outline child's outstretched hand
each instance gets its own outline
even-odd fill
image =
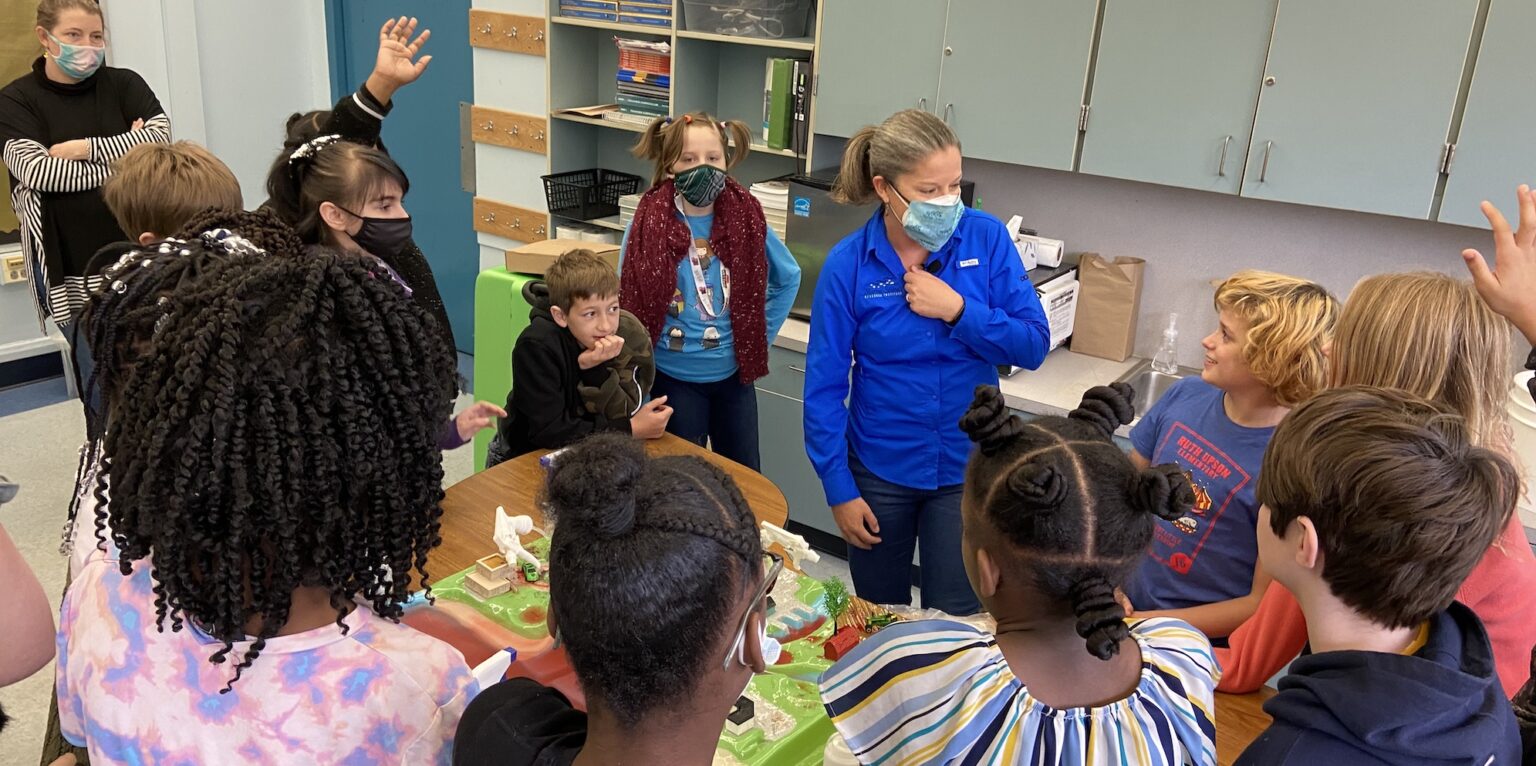
[[[477,401],[455,416],[455,425],[460,438],[467,442],[478,432],[493,425],[492,416],[507,417],[506,411],[497,405],[484,401]]]
[[[1517,202],[1519,210],[1519,226],[1514,232],[1502,213],[1490,201],[1484,201],[1481,207],[1492,228],[1495,250],[1495,266],[1491,269],[1480,252],[1475,249],[1464,250],[1462,254],[1480,296],[1494,311],[1510,320],[1529,342],[1536,346],[1536,191],[1522,184],[1517,190]]]
[[[430,55],[415,59],[421,48],[430,37],[430,30],[425,30],[413,41],[411,37],[418,23],[416,18],[403,16],[398,19],[390,19],[380,28],[379,45],[375,67],[368,80],[369,91],[382,102],[387,104],[396,90],[413,82],[420,77],[432,59]]]

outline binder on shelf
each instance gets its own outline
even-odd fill
[[[668,116],[668,102],[664,99],[659,100],[651,98],[641,97],[618,93],[615,100],[624,111],[658,117]]]
[[[565,17],[580,18],[601,21],[608,21],[612,22],[617,21],[617,14],[612,12],[606,12],[590,10],[561,5],[561,16]]]
[[[624,23],[658,27],[670,29],[673,26],[670,17],[661,17],[628,13],[620,13],[618,18],[620,22]]]
[[[668,88],[670,84],[670,75],[666,73],[660,73],[620,68],[617,72],[617,81],[623,83],[633,83]]]
[[[586,9],[600,11],[605,11],[609,13],[616,13],[619,9],[619,3],[615,0],[559,0],[562,8]]]
[[[794,59],[778,58],[773,59],[772,106],[767,144],[770,149],[781,150],[789,148],[791,125],[793,118],[793,81]]]
[[[791,148],[797,155],[804,156],[808,149],[808,90],[811,68],[809,60],[795,59],[792,73],[793,85],[792,124]]]
[[[767,58],[764,62],[764,76],[761,142],[765,145],[769,143],[772,113],[772,91],[774,64],[774,58]]]

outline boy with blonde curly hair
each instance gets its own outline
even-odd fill
[[[1133,461],[1142,467],[1172,463],[1184,469],[1195,488],[1196,504],[1191,516],[1173,521],[1158,520],[1148,557],[1128,585],[1127,595],[1138,616],[1177,616],[1216,640],[1224,638],[1253,613],[1270,579],[1256,567],[1258,504],[1254,498],[1261,462],[1272,433],[1291,408],[1305,401],[1325,386],[1325,352],[1340,308],[1336,299],[1322,286],[1295,277],[1252,270],[1238,272],[1219,284],[1214,297],[1219,327],[1201,342],[1206,354],[1201,375],[1178,381],[1132,430]]]

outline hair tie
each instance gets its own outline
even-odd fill
[[[662,119],[661,127],[664,128],[670,126],[675,119],[669,116]]]
[[[693,121],[693,118],[691,114],[683,115],[683,120],[685,125],[691,125]]]
[[[341,140],[341,135],[331,134],[316,137],[306,142],[293,150],[288,159],[289,175],[297,181],[299,171],[312,164],[321,150],[336,143]]]
[[[216,228],[202,232],[200,238],[206,247],[218,250],[228,255],[267,255],[266,251],[242,236],[226,228]]]

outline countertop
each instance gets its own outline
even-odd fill
[[[1037,415],[1064,415],[1080,403],[1083,392],[1094,386],[1113,382],[1144,360],[1134,356],[1120,362],[1074,353],[1064,347],[1051,352],[1037,371],[1022,370],[1010,377],[1001,378],[999,387],[1011,408]],[[809,322],[792,318],[787,320],[775,341],[775,345],[790,350],[804,353],[809,337]],[[1125,436],[1129,427],[1122,427],[1120,434]]]

